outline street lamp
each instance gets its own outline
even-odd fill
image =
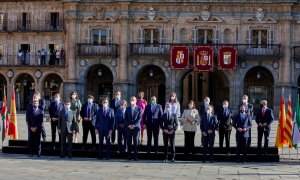
[[[26,78],[23,82],[23,85],[26,86],[27,86],[27,82]]]
[[[261,77],[261,73],[258,71],[256,75],[257,79],[260,79]]]
[[[149,76],[152,77],[154,76],[154,73],[152,69],[150,70],[149,71]]]
[[[102,76],[102,69],[98,69],[98,76]]]

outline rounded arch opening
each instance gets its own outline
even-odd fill
[[[35,91],[35,83],[34,78],[30,75],[26,73],[21,73],[16,79],[15,83],[16,95],[16,99],[17,109],[20,110],[26,110],[27,106],[31,101],[34,93]]]
[[[46,101],[51,101],[52,97],[57,93],[63,94],[62,89],[63,81],[61,77],[59,75],[55,74],[49,74],[44,78],[43,87],[44,97]]]

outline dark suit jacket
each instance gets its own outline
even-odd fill
[[[272,110],[268,108],[266,110],[263,116],[262,112],[262,108],[260,108],[257,113],[256,116],[256,122],[257,124],[261,123],[264,124],[262,123],[267,123],[267,126],[263,127],[266,131],[270,131],[271,127],[271,123],[272,123],[274,119],[273,110]],[[258,128],[261,128],[259,125]]]
[[[205,105],[202,103],[199,107],[199,112],[198,110],[200,117],[201,117],[205,115],[207,115]],[[214,114],[214,108],[211,104],[210,106],[212,106],[212,114]]]
[[[28,123],[28,125],[31,129],[31,127],[35,127],[37,128],[37,132],[41,132],[43,125],[44,111],[38,108],[39,109],[35,110],[34,109],[32,105],[31,107],[27,109],[26,116],[26,120]]]
[[[159,126],[163,112],[162,107],[160,104],[156,104],[155,107],[154,111],[152,114],[151,108],[151,104],[148,104],[145,109],[143,117],[143,122],[146,126],[150,127],[151,126]]]
[[[212,114],[208,120],[208,116],[206,115],[205,115],[201,117],[201,121],[200,126],[201,132],[206,132],[207,134],[208,130],[212,130],[214,134],[216,132],[214,131],[218,129],[218,121],[216,116],[213,115]]]
[[[83,118],[87,118],[88,114],[87,110],[88,104],[88,102],[84,103],[80,111],[80,116]],[[98,104],[94,103],[92,104],[92,108],[91,112],[92,110],[91,116],[92,114],[93,121],[95,121],[98,110],[99,109]],[[86,121],[84,120],[82,121],[83,125],[84,125],[89,122]]]
[[[113,130],[114,125],[115,121],[114,110],[111,108],[107,108],[105,116],[103,113],[103,107],[102,107],[100,108],[99,108],[96,116],[95,129],[97,129],[99,131],[108,131]]]
[[[170,114],[172,115],[167,116],[167,113],[164,113],[162,116],[160,123],[160,126],[162,130],[166,130],[175,132],[177,129],[178,128],[177,115],[173,113]]]
[[[219,130],[231,130],[232,128],[232,123],[234,116],[234,112],[232,110],[228,109],[227,115],[224,115],[224,108],[222,108],[220,112],[218,114],[217,118],[219,122]]]
[[[120,124],[125,124],[125,115],[126,111],[125,109],[124,116],[123,115],[123,109],[119,108],[121,109],[118,109],[118,110],[115,117],[116,122],[116,126],[119,127]]]
[[[54,101],[52,101],[49,106],[49,112],[50,118],[59,118],[59,114],[62,109],[63,111],[64,105],[61,101],[57,104],[55,101]]]
[[[249,137],[249,131],[251,128],[252,127],[251,120],[250,116],[247,113],[246,116],[243,118],[242,119],[240,113],[235,116],[233,125],[236,130],[237,130],[236,132],[236,136],[239,137]],[[237,129],[239,128],[247,128],[247,131],[243,132],[239,132]]]
[[[133,117],[132,114],[132,106],[126,108],[125,117],[125,126],[128,127],[129,125],[133,125],[139,129],[140,129],[140,122],[142,118],[142,110],[141,108],[137,106],[135,107]]]
[[[115,103],[116,99],[112,99],[110,103],[110,109],[111,107],[114,111],[115,114],[120,107],[120,104],[119,105],[119,106],[115,106]],[[122,99],[120,99],[120,101],[121,103]]]
[[[69,115],[67,120],[66,113],[67,111],[64,107],[60,112],[59,116],[58,125],[58,129],[62,130],[61,131],[61,133],[71,133],[76,130],[76,122],[77,112],[72,110],[69,111]]]

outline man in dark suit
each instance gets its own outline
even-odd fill
[[[110,157],[110,153],[111,137],[115,121],[114,110],[108,106],[108,98],[103,98],[102,103],[102,107],[100,107],[97,113],[96,117],[95,128],[96,133],[100,134],[99,135],[99,155],[98,159],[103,159],[103,143],[105,137],[106,145],[106,158],[108,161]]]
[[[212,164],[213,160],[213,149],[215,137],[215,132],[218,128],[218,122],[217,117],[212,114],[212,107],[208,105],[206,115],[202,116],[201,119],[200,127],[202,135],[202,139],[201,137],[203,148],[203,162],[206,162],[206,156],[208,149],[209,151],[210,157],[210,161]]]
[[[263,134],[264,136],[264,153],[266,156],[268,147],[269,140],[269,136],[271,128],[271,123],[272,123],[274,119],[273,110],[267,108],[267,102],[266,100],[262,100],[261,103],[261,107],[258,111],[256,117],[256,122],[258,126],[257,128],[258,132],[258,153],[260,156],[261,152],[262,140]]]
[[[200,117],[205,116],[203,115],[207,115],[207,110],[208,106],[211,106],[212,110],[212,114],[214,114],[214,109],[212,105],[210,105],[210,98],[206,96],[205,98],[204,96],[204,100],[203,102],[199,107],[199,111]]]
[[[251,117],[246,112],[246,107],[245,105],[241,105],[240,108],[240,113],[235,116],[233,125],[236,130],[236,134],[237,150],[237,162],[241,162],[245,163],[247,155],[247,150],[248,148],[247,143],[249,136],[249,130],[250,130],[252,126],[251,121]],[[240,159],[240,155],[241,151],[243,154],[243,159]]]
[[[110,108],[112,108],[113,109],[115,114],[116,114],[118,109],[120,108],[121,98],[121,91],[117,91],[115,94],[115,98],[111,100],[110,104]],[[116,125],[115,127],[114,125],[113,130],[111,137],[111,143],[114,143],[115,142],[116,132],[115,133],[116,129]]]
[[[164,155],[165,157],[164,162],[167,162],[168,158],[168,154],[167,156],[168,150],[168,143],[170,140],[171,150],[171,154],[172,162],[175,162],[175,131],[177,130],[178,126],[177,119],[177,115],[171,112],[171,105],[172,104],[168,103],[166,105],[166,111],[162,116],[162,118],[160,122],[160,126],[163,132],[164,150]]]
[[[234,113],[233,111],[229,109],[229,103],[226,99],[224,102],[223,100],[223,106],[217,117],[219,122],[219,144],[220,148],[223,148],[224,137],[225,137],[226,149],[227,153],[229,153],[230,140],[230,136],[232,128],[232,123],[234,115]]]
[[[157,97],[153,96],[151,98],[151,104],[148,104],[145,109],[145,111],[143,117],[143,123],[146,127],[147,131],[147,146],[148,154],[150,153],[151,149],[152,135],[154,139],[154,150],[156,155],[158,152],[158,143],[159,131],[159,127],[161,119],[163,112],[162,107],[161,105],[156,103],[156,98]]]
[[[56,139],[56,129],[58,129],[58,123],[60,111],[64,108],[64,106],[63,102],[61,102],[60,94],[58,93],[57,92],[54,96],[54,98],[51,102],[49,106],[49,113],[51,121],[51,125],[52,139],[52,144],[51,148],[54,148]],[[59,142],[61,142],[61,137],[59,134]],[[58,148],[57,146],[56,148]]]
[[[27,109],[26,116],[26,120],[28,123],[28,124],[30,131],[30,155],[28,156],[32,157],[35,152],[37,153],[37,157],[40,157],[41,153],[41,134],[43,125],[44,111],[38,108],[39,104],[39,100],[35,100],[32,102],[32,106]]]
[[[71,104],[68,100],[66,103],[66,107],[61,110],[59,114],[58,127],[58,132],[60,133],[61,137],[61,158],[64,158],[66,153],[66,139],[68,143],[68,152],[69,158],[72,158],[72,148],[73,134],[75,134],[76,127],[76,118],[77,114],[76,111],[71,110]]]
[[[136,101],[137,101],[136,97],[132,96],[130,99],[131,106],[126,108],[125,117],[125,123],[127,139],[128,149],[128,160],[132,159],[131,158],[132,142],[133,140],[134,148],[134,160],[137,161],[138,159],[138,141],[140,129],[140,123],[142,116],[142,109],[136,105]]]
[[[95,128],[94,124],[96,119],[96,115],[99,108],[97,104],[95,103],[94,102],[94,97],[91,95],[88,96],[88,101],[84,104],[83,105],[80,112],[80,115],[83,119],[82,123],[83,131],[83,149],[86,150],[87,150],[86,144],[87,142],[89,132],[90,132],[92,141],[93,150],[97,149],[96,148],[96,139]]]
[[[128,151],[127,140],[126,134],[125,121],[125,115],[127,104],[128,103],[124,100],[122,100],[121,103],[120,109],[118,109],[115,119],[116,119],[116,125],[118,132],[118,153],[122,152],[120,151],[124,151],[127,152]],[[122,144],[123,140],[125,142]]]
[[[248,97],[247,95],[243,95],[242,99],[242,103],[239,105],[244,105],[245,107],[245,111],[250,117],[251,126],[252,124],[253,115],[254,111],[254,108],[252,104],[248,103]],[[250,127],[249,133],[249,137],[247,142],[247,146],[250,147],[251,145],[251,129]]]

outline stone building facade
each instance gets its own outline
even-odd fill
[[[205,95],[210,97],[214,106],[218,109],[225,99],[229,100],[232,107],[237,108],[243,94],[248,94],[251,102],[258,108],[260,99],[267,99],[271,108],[278,112],[281,93],[284,86],[286,97],[290,92],[294,100],[298,93],[300,69],[300,0],[286,0],[244,1],[240,0],[226,1],[183,1],[179,0],[173,1],[164,0],[160,1],[126,0],[39,0],[21,1],[1,0],[0,5],[0,91],[2,92],[5,84],[10,95],[12,86],[15,86],[19,99],[19,105],[22,110],[26,105],[26,98],[31,96],[33,90],[39,90],[48,101],[55,92],[63,94],[64,98],[68,98],[71,91],[77,90],[82,100],[89,94],[93,95],[98,103],[103,96],[108,96],[112,98],[115,91],[121,90],[125,98],[136,94],[140,90],[144,91],[147,99],[154,95],[158,96],[159,102],[164,104],[170,92],[175,91],[184,107],[190,98],[199,103]],[[215,57],[215,68],[213,72],[194,72],[192,60],[189,69],[183,70],[173,70],[170,66],[170,47],[175,44],[183,44],[189,47],[190,51],[199,44],[210,44],[216,49],[220,46],[226,44],[233,44],[238,50],[238,61],[236,70],[228,71],[218,70],[217,62]],[[43,49],[54,49],[59,50],[65,48],[65,64],[40,66],[37,62],[37,51]],[[18,65],[18,53],[20,49],[29,51],[30,65]]]

